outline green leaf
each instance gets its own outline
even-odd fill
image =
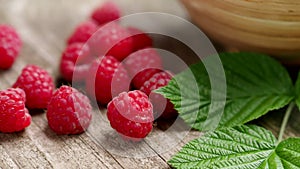
[[[281,160],[284,167],[285,168],[292,168],[297,169],[295,168],[300,168],[300,138],[290,138],[282,142],[278,145],[276,149],[276,153]]]
[[[226,77],[226,81],[222,79],[220,74],[208,74],[203,63],[194,64],[187,70],[174,77],[167,86],[159,89],[155,92],[162,94],[172,102],[182,118],[195,129],[202,130],[210,129],[205,125],[212,123],[218,123],[218,121],[208,121],[211,117],[220,116],[219,121],[219,127],[225,126],[229,127],[244,124],[260,117],[269,111],[281,108],[285,106],[295,98],[294,89],[290,76],[284,67],[275,60],[265,55],[250,53],[223,53],[218,55],[223,64]],[[226,101],[225,108],[222,104],[223,99],[211,98],[213,92],[221,96],[222,92],[217,86],[227,85],[226,93],[224,93]],[[212,88],[210,82],[213,78],[216,87]]]
[[[209,132],[200,138],[192,141],[183,147],[182,150],[168,161],[169,164],[174,167],[180,169],[189,169],[193,168],[202,169],[300,169],[300,138],[289,139],[282,142],[276,147],[276,140],[272,133],[260,127],[252,125],[248,126],[244,125],[231,128],[221,128],[213,132]]]
[[[300,73],[299,71],[298,77],[296,81],[295,87],[296,91],[296,104],[300,110]]]

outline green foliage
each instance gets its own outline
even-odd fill
[[[200,130],[204,130],[211,129],[204,122],[215,116],[220,116],[219,127],[225,126],[230,127],[243,124],[258,118],[270,111],[278,109],[283,107],[290,103],[295,97],[295,91],[290,77],[285,68],[273,59],[265,55],[250,53],[222,53],[219,56],[224,68],[226,81],[222,80],[218,74],[208,74],[203,63],[194,64],[187,70],[179,74],[165,87],[158,89],[156,92],[161,94],[172,101],[179,113],[181,118],[194,128]],[[211,89],[211,78],[220,85],[226,84],[227,88],[224,112],[223,111],[221,102],[225,100],[217,98],[211,98],[212,92],[219,93],[218,88]],[[213,112],[209,110],[213,108]],[[215,121],[213,123],[219,123]]]
[[[172,166],[179,169],[189,169],[193,168],[202,169],[257,169],[300,169],[300,138],[296,138],[288,139],[282,142],[276,147],[276,140],[272,133],[260,127],[252,125],[249,126],[243,125],[242,126],[221,128],[213,132],[209,132],[200,138],[192,141],[183,147],[181,151],[172,158],[168,163]]]

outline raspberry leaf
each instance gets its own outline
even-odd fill
[[[300,109],[300,73],[299,71],[298,77],[296,81],[295,87],[296,93],[296,102],[295,100],[297,107],[298,105],[299,111]]]
[[[227,168],[234,169],[300,169],[300,138],[293,138],[283,141],[276,147],[276,139],[270,131],[260,127],[252,125],[247,126],[245,125],[240,126],[229,128],[221,128],[213,132],[209,132],[200,138],[190,142],[181,149],[168,163],[175,168],[187,168],[210,169],[210,168],[219,169]]]
[[[276,151],[276,153],[281,160],[284,167],[285,168],[290,169],[288,168],[299,169],[300,167],[300,138],[289,138],[289,139],[282,141],[277,147],[275,151]]]
[[[174,77],[167,86],[159,89],[156,92],[161,94],[171,100],[181,117],[190,125],[194,128],[200,130],[204,130],[211,129],[206,126],[208,117],[216,116],[220,116],[220,122],[213,121],[210,123],[217,123],[219,127],[225,126],[230,127],[243,124],[258,118],[270,111],[284,107],[294,99],[294,88],[290,76],[284,67],[279,63],[273,59],[264,55],[252,53],[221,53],[219,56],[222,62],[225,71],[226,81],[219,80],[217,85],[226,83],[227,87],[226,100],[224,111],[222,111],[221,100],[212,100],[211,96],[213,92],[219,92],[218,89],[212,91],[210,81],[212,78],[217,79],[221,79],[217,73],[209,76],[203,63],[194,64],[187,70]],[[214,108],[213,115],[209,114],[210,108]],[[194,85],[195,81],[198,84]]]

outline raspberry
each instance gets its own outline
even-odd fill
[[[140,89],[146,81],[150,79],[153,75],[162,71],[161,69],[152,68],[148,68],[148,69],[143,70],[136,75],[132,80],[132,82],[133,86],[137,89]]]
[[[134,141],[138,141],[146,137],[150,133],[152,129],[153,119],[153,111],[152,106],[146,94],[140,91],[136,90],[128,92],[129,93],[124,92],[120,94],[111,101],[108,105],[107,116],[111,126],[120,134],[126,138]]]
[[[93,62],[89,70],[90,74],[91,75],[87,77],[86,82],[86,88],[87,92],[90,96],[94,96],[95,95],[98,102],[104,105],[111,101],[112,97],[116,96],[120,93],[124,91],[128,91],[129,90],[130,82],[127,72],[123,66],[118,60],[111,56],[105,56]]]
[[[98,27],[96,23],[92,21],[87,21],[80,23],[75,29],[75,30],[71,35],[68,40],[68,44],[74,43],[76,42],[80,42],[84,43],[87,42],[90,37],[97,31]]]
[[[113,21],[120,18],[120,10],[116,4],[110,1],[107,1],[99,7],[94,10],[91,16],[91,18],[95,20],[99,25],[105,24],[105,23]]]
[[[48,121],[49,126],[55,133],[60,134],[79,134],[85,131],[89,127],[92,117],[92,108],[89,99],[84,95],[75,89],[71,87],[67,86],[62,86],[55,91],[51,99],[47,108],[47,114],[46,114]]]
[[[131,37],[133,41],[133,51],[136,51],[144,48],[151,47],[152,47],[153,41],[152,43],[152,38],[147,35],[147,34],[136,28],[132,27],[128,27],[127,29],[130,34],[134,36]]]
[[[147,71],[151,74],[150,75],[158,71],[154,69],[162,69],[162,63],[161,58],[158,53],[154,49],[150,48],[146,48],[135,52],[130,55],[124,60],[124,64],[129,73],[130,77],[134,77],[132,82],[134,86],[138,89],[139,89],[146,79],[147,80],[148,80],[146,76],[144,75],[148,74],[146,70],[152,69],[152,72]]]
[[[25,93],[22,89],[16,88],[18,89],[11,88],[3,91],[0,91],[0,132],[10,133],[11,132],[16,132],[21,131],[30,125],[31,121],[31,117],[28,111],[25,107]]]
[[[19,36],[14,28],[10,26],[2,24],[0,24],[0,69],[8,69],[12,66],[20,51],[22,44],[21,40]]]
[[[90,50],[88,46],[83,43],[74,43],[67,46],[67,47],[64,51],[61,58],[60,67],[60,72],[64,79],[70,82],[73,80],[77,81],[81,81],[84,80],[87,74],[89,67],[90,63],[89,62],[94,59],[90,55]]]
[[[132,52],[133,43],[129,33],[128,33],[126,29],[114,22],[111,22],[103,26],[95,33],[91,39],[91,43],[92,49],[97,56],[101,56],[108,55],[113,56],[119,60],[120,62]]]
[[[33,65],[28,65],[23,69],[21,74],[16,81],[13,86],[15,88],[20,88],[24,90],[26,94],[26,106],[31,109],[42,109],[46,108],[50,99],[51,99],[54,88],[54,85],[52,77],[50,76],[48,72],[41,68],[37,66]]]
[[[162,95],[152,92],[154,90],[167,85],[172,78],[172,74],[164,71],[165,72],[160,72],[155,74],[149,79],[144,83],[140,90],[146,93],[149,97],[152,104],[153,104],[154,114],[155,119],[160,117],[166,119],[172,118],[176,116],[177,114],[176,109],[175,111],[174,106],[170,101],[170,100],[163,97]]]

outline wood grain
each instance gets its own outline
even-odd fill
[[[32,123],[25,131],[13,134],[6,134],[0,133],[0,168],[95,168],[170,168],[166,161],[170,159],[182,146],[192,139],[199,137],[202,133],[195,131],[188,131],[181,122],[176,131],[163,132],[163,130],[156,128],[149,137],[139,144],[132,144],[121,142],[119,136],[110,128],[105,116],[105,109],[95,110],[92,124],[87,132],[83,134],[72,136],[63,136],[57,135],[49,129],[44,112],[33,112]],[[48,70],[54,77],[58,77],[58,64],[61,53],[65,46],[65,39],[69,36],[76,24],[88,18],[90,11],[95,7],[103,2],[94,0],[75,0],[71,1],[55,0],[51,1],[47,0],[0,0],[0,22],[13,25],[21,35],[24,43],[20,56],[14,65],[12,69],[5,71],[0,71],[0,90],[5,89],[12,85],[23,67],[28,64],[36,64]],[[187,18],[186,13],[182,7],[177,1],[145,0],[138,1],[134,0],[118,0],[117,2],[122,9],[124,14],[130,14],[138,12],[154,11],[159,12],[166,12]],[[177,42],[159,39],[155,39],[156,45],[164,49],[170,50],[184,59],[189,64],[196,62],[197,58],[184,46]],[[272,114],[264,118],[261,124],[277,133],[281,115],[273,116]],[[286,136],[299,136],[299,116],[295,112],[287,131]],[[137,152],[142,153],[138,158]]]
[[[201,0],[182,0],[194,20],[211,38],[220,43],[225,47],[234,48],[245,51],[252,51],[270,54],[290,64],[300,64],[299,54],[300,52],[300,6],[299,2],[291,0],[256,0],[252,1],[244,0],[213,0],[209,1]]]

